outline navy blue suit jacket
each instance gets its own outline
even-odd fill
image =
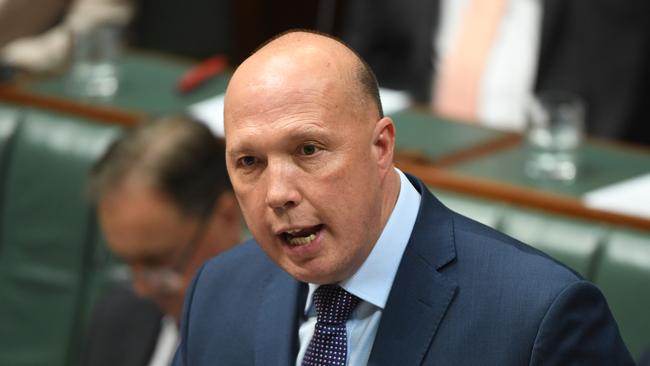
[[[368,365],[634,365],[604,298],[598,289],[575,273],[536,250],[494,230],[451,211],[434,198],[419,180],[409,177],[422,196],[417,221],[402,259],[381,320]],[[206,263],[198,273],[187,295],[181,326],[182,342],[176,355],[175,365],[294,365],[298,347],[297,333],[305,304],[306,285],[298,282],[277,266],[252,240]]]

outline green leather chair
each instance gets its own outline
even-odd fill
[[[627,231],[612,232],[608,240],[604,251],[598,265],[594,280],[603,292],[617,321],[624,339],[633,355],[638,356],[640,352],[650,344],[650,235],[646,233]]]
[[[2,193],[9,159],[9,153],[15,132],[17,128],[19,115],[17,110],[0,105],[0,191]],[[0,207],[2,207],[2,197],[0,194]],[[0,225],[0,232],[2,232],[2,228]],[[1,245],[0,247],[0,253],[2,250]]]
[[[606,229],[596,223],[577,220],[568,217],[552,216],[519,208],[511,207],[506,214],[499,229],[509,235],[539,249],[579,273],[587,279],[592,279],[596,259],[606,234]]]
[[[72,365],[78,352],[76,348],[83,331],[83,324],[92,284],[89,274],[96,245],[97,229],[92,210],[84,196],[86,177],[89,167],[119,131],[119,128],[31,110],[25,110],[10,143],[2,154],[4,162],[0,200],[0,324],[0,365]]]
[[[505,206],[494,201],[490,201],[458,194],[456,194],[440,190],[432,190],[435,196],[449,208],[465,216],[469,217],[490,227],[498,227],[503,217],[505,210]]]
[[[591,278],[593,270],[594,262],[606,233],[606,229],[591,222],[586,222],[563,217],[546,215],[514,206],[508,206],[499,202],[462,195],[440,190],[431,190],[445,205],[461,214],[502,231],[515,238],[535,247],[580,273],[587,278]]]

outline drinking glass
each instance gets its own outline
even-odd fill
[[[80,32],[73,35],[73,49],[71,70],[69,75],[68,86],[70,94],[83,98],[92,98],[107,99],[113,97],[118,91],[120,80],[120,73],[118,61],[122,46],[122,27],[112,24],[102,24],[87,32]]]
[[[525,164],[525,171],[528,177],[534,179],[573,182],[577,176],[579,171],[578,150],[582,140],[584,125],[585,106],[580,97],[572,93],[560,91],[544,91],[531,98],[527,108],[527,128],[526,132],[527,150],[527,158]]]

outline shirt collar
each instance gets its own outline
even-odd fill
[[[378,240],[375,244],[368,257],[357,271],[349,278],[338,284],[347,291],[365,301],[384,310],[389,293],[403,254],[408,242],[417,217],[421,198],[420,194],[413,186],[408,179],[400,170],[396,169],[400,179],[400,190],[396,204]],[[320,286],[310,283],[305,310],[306,314],[310,309],[314,291]]]

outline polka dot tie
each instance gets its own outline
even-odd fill
[[[303,359],[302,366],[346,366],[347,346],[346,323],[351,313],[359,301],[359,298],[349,293],[340,287],[335,285],[324,285],[315,290],[314,297],[314,302],[317,315],[317,321],[314,332]]]

